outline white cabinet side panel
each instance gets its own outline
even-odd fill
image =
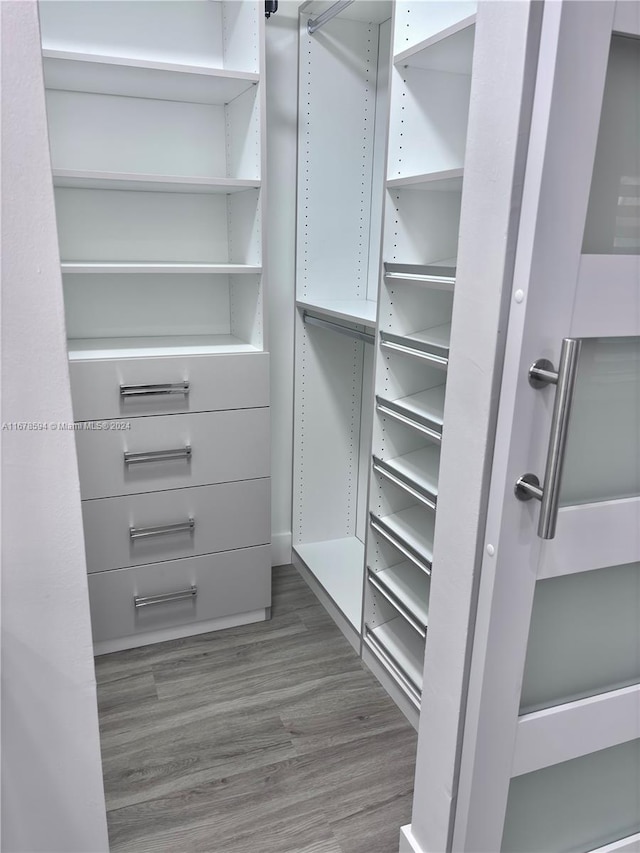
[[[250,179],[259,179],[261,175],[261,134],[260,111],[262,101],[257,85],[250,89],[233,100],[225,107],[226,124],[227,176]]]
[[[230,69],[261,72],[260,44],[262,40],[264,24],[263,13],[263,4],[254,0],[247,2],[237,2],[237,0],[224,0],[219,4],[222,8],[223,42],[224,67]]]
[[[306,17],[303,13],[300,40],[299,96],[297,298],[302,299],[322,298],[341,299],[366,298],[367,290],[373,145],[375,115],[378,26],[336,17],[310,37],[306,31]]]
[[[228,235],[229,243],[228,256],[231,263],[260,265],[262,261],[262,214],[261,193],[257,190],[248,190],[228,196]]]
[[[371,450],[373,419],[373,384],[374,346],[368,345],[364,347],[363,358],[362,389],[362,399],[358,459],[358,490],[356,520],[356,536],[361,542],[365,542],[367,526],[368,504],[368,485]]]
[[[361,408],[363,344],[331,331],[304,325],[298,317],[297,342],[296,399],[294,469],[294,544],[354,536],[356,523],[358,490],[358,460]]]
[[[369,255],[369,268],[367,298],[375,302],[377,298],[379,283],[384,195],[384,185],[386,174],[388,128],[389,116],[389,102],[390,98],[389,87],[391,51],[391,20],[380,25],[379,30],[378,64],[376,92],[376,104],[372,174]]]

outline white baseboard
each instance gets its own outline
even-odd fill
[[[94,656],[96,656],[157,643],[220,630],[266,620],[270,618],[270,608],[267,608],[215,619],[147,632],[123,638],[101,641],[94,643]]]
[[[400,842],[399,853],[426,853],[418,844],[411,831],[411,825],[406,825],[401,827],[400,836]]]
[[[272,534],[271,546],[272,566],[289,565],[292,561],[292,534],[291,531],[283,533],[277,534]]]

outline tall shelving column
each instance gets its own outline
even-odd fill
[[[373,349],[376,316],[388,101],[391,2],[365,3],[357,1],[312,33],[307,26],[325,11],[326,3],[308,2],[300,7],[299,58],[298,200],[297,243],[293,537],[294,562],[359,652],[368,476],[372,421]]]
[[[383,245],[383,272],[379,296],[379,330],[375,375],[375,408],[363,632],[363,657],[415,725],[420,708],[425,641],[428,636],[428,604],[437,508],[440,447],[446,428],[444,416],[458,237],[475,26],[475,3],[460,2],[395,3],[393,34],[393,61]]]
[[[108,651],[265,618],[270,607],[269,436],[268,356],[264,325],[265,282],[262,274],[264,181],[264,17],[260,2],[143,2],[97,0],[89,3],[41,2],[43,59],[74,406],[94,638],[98,651]],[[98,431],[88,427],[98,420],[106,425]]]

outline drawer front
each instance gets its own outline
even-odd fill
[[[263,546],[234,551],[89,575],[89,588],[93,636],[94,642],[126,637],[146,632],[218,618],[270,607],[271,581],[270,550],[268,546]],[[173,599],[136,607],[135,598],[153,601],[155,597],[163,595]]]
[[[269,406],[269,356],[267,352],[230,355],[120,359],[99,361],[70,361],[70,372],[74,417],[76,421],[91,420],[125,419],[144,415],[208,411]],[[129,386],[157,386],[149,388],[133,388]],[[164,388],[158,386],[173,386],[172,392]],[[127,395],[121,393],[122,385]]]
[[[267,477],[269,473],[270,457],[269,408],[259,408],[207,413],[161,416],[102,422],[106,429],[78,430],[76,435],[82,498],[90,499]],[[130,429],[119,429],[128,424]]]
[[[270,479],[259,479],[120,497],[82,501],[88,573],[112,569],[267,544],[270,540]],[[194,528],[189,529],[190,518]]]

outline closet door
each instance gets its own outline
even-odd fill
[[[640,99],[640,17],[637,3],[553,2],[544,5],[537,78],[485,540],[452,850],[553,851],[638,850],[640,845],[640,627],[640,178],[638,106]]]

